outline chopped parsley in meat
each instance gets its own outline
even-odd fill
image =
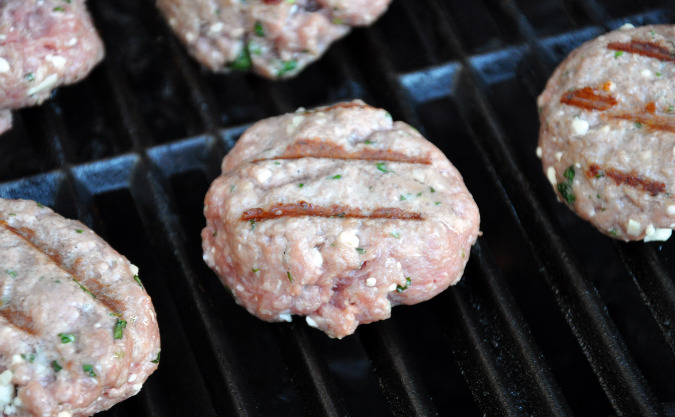
[[[69,333],[59,333],[58,336],[61,340],[62,343],[65,344],[70,343],[75,341],[75,337],[73,334]]]
[[[576,198],[573,192],[572,186],[575,175],[575,170],[573,165],[571,165],[564,171],[563,175],[566,179],[566,182],[561,182],[557,184],[557,188],[560,193],[565,200],[570,204],[574,204]]]
[[[400,293],[401,293],[408,289],[408,288],[411,284],[411,279],[410,277],[406,277],[406,281],[404,286],[398,285],[397,284],[396,291]]]
[[[118,318],[115,324],[113,333],[114,339],[121,339],[123,336],[123,331],[128,323],[126,321],[119,318]]]

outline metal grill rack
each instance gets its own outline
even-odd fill
[[[0,198],[33,198],[66,216],[84,221],[137,265],[158,312],[163,346],[162,364],[139,395],[112,408],[100,416],[450,416],[604,416],[675,416],[675,243],[623,243],[610,241],[557,202],[534,154],[539,126],[535,100],[556,64],[575,46],[621,24],[674,23],[675,11],[668,0],[394,0],[388,13],[371,28],[356,30],[294,80],[275,83],[244,74],[215,75],[205,72],[187,56],[149,0],[96,0],[88,3],[107,48],[107,59],[83,83],[61,89],[43,106],[15,112],[15,128],[0,138]],[[356,334],[340,341],[329,339],[297,319],[291,324],[270,324],[259,321],[237,306],[201,259],[202,200],[210,182],[219,172],[219,162],[247,126],[262,118],[296,109],[360,98],[415,126],[444,151],[463,175],[481,210],[483,236],[478,239],[462,282],[429,302],[409,307],[396,307],[390,320],[360,327]]]

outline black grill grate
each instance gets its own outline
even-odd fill
[[[61,90],[44,106],[15,112],[15,128],[0,138],[0,197],[36,199],[64,215],[83,220],[141,268],[141,274],[158,311],[163,343],[162,365],[140,394],[100,415],[115,416],[283,416],[578,415],[675,416],[675,244],[625,244],[607,240],[556,202],[535,155],[538,125],[535,99],[555,65],[575,46],[627,21],[637,24],[675,22],[675,12],[666,0],[394,0],[388,13],[372,28],[357,30],[294,80],[276,83],[243,74],[215,75],[204,72],[187,56],[149,1],[97,0],[89,4],[107,47],[107,59],[85,82]],[[483,235],[474,249],[462,283],[425,304],[395,308],[391,320],[361,327],[355,335],[341,341],[331,340],[297,320],[290,324],[268,324],[257,320],[236,305],[201,259],[202,200],[210,181],[219,173],[219,162],[246,127],[258,119],[289,111],[358,97],[389,110],[397,118],[413,124],[445,152],[462,173],[481,210]]]

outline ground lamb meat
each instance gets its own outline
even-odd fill
[[[157,0],[157,6],[173,29],[192,55],[202,64],[213,71],[245,70],[252,68],[256,73],[269,78],[284,78],[296,75],[307,65],[319,58],[334,41],[346,35],[352,26],[369,25],[387,9],[390,0],[247,0]]]
[[[0,109],[4,112],[1,127],[8,128],[11,124],[11,116],[9,124],[5,123],[7,110],[39,104],[49,97],[53,89],[60,85],[74,83],[83,78],[104,56],[103,45],[93,25],[85,6],[85,0],[0,0]]]
[[[571,53],[556,70],[538,100],[541,124],[538,153],[542,159],[544,171],[560,198],[581,217],[589,221],[605,234],[618,239],[651,241],[668,239],[675,225],[675,82],[675,25],[660,25],[635,28],[629,24],[586,43]]]
[[[25,417],[41,417],[88,416],[106,409],[138,392],[148,376],[156,369],[160,351],[158,327],[153,306],[138,277],[138,269],[80,222],[66,219],[34,201],[0,199],[0,416]]]
[[[204,259],[231,291],[238,303],[260,318],[269,321],[291,321],[291,315],[304,315],[308,324],[338,338],[352,334],[358,325],[390,317],[391,307],[400,304],[414,304],[433,297],[460,279],[478,234],[479,212],[461,177],[442,152],[407,124],[393,121],[386,111],[356,101],[308,111],[302,110],[258,122],[246,131],[223,161],[222,175],[213,182],[206,196],[204,213],[208,223],[202,232]]]

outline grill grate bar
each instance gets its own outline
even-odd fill
[[[652,246],[642,246],[636,247],[626,244],[617,243],[615,245],[627,269],[630,273],[641,296],[651,312],[673,353],[675,353],[675,285]]]

